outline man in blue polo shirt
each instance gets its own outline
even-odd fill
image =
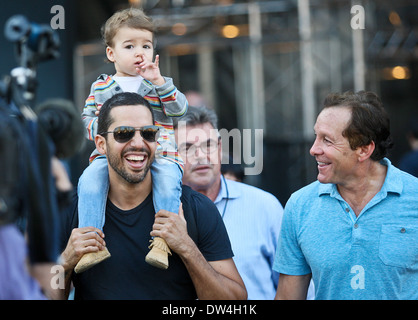
[[[318,163],[318,180],[294,193],[286,205],[274,268],[280,275],[276,299],[304,299],[311,276],[315,285],[315,295],[317,299],[418,299],[418,179],[394,167],[385,156],[392,145],[389,127],[389,120],[380,100],[374,93],[361,91],[356,93],[332,94],[325,99],[324,108],[319,115],[314,128],[316,139],[310,151]]]

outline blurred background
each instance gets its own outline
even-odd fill
[[[316,179],[316,162],[308,153],[313,140],[313,125],[324,98],[330,92],[367,89],[378,93],[391,117],[391,125],[395,146],[389,158],[396,165],[403,154],[409,150],[406,134],[408,121],[418,115],[418,0],[376,0],[372,1],[326,0],[280,0],[262,1],[216,0],[72,0],[51,1],[16,0],[3,3],[0,13],[0,26],[3,30],[6,20],[12,15],[23,14],[31,21],[48,24],[57,12],[50,12],[53,5],[61,5],[65,12],[64,29],[57,29],[61,44],[59,59],[38,64],[38,103],[53,97],[70,98],[82,110],[92,82],[102,73],[113,74],[113,65],[105,62],[105,48],[100,38],[100,27],[116,10],[131,6],[142,7],[158,26],[157,46],[162,74],[173,78],[179,90],[190,95],[190,104],[204,104],[215,109],[220,119],[219,127],[227,129],[263,129],[263,172],[258,175],[246,176],[244,181],[273,193],[284,205],[292,192]],[[17,64],[13,44],[6,40],[2,31],[0,35],[1,50],[0,75],[8,74]],[[68,161],[72,181],[76,185],[80,175],[88,163],[88,157],[94,146],[89,142],[82,151]],[[253,132],[251,141],[241,141],[254,149],[255,137]],[[351,11],[356,4],[364,8],[364,17],[361,11]]]

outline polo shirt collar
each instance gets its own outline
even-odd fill
[[[394,193],[401,194],[403,189],[403,185],[402,181],[395,171],[398,170],[391,164],[390,159],[384,158],[379,162],[383,165],[387,166],[388,168],[385,180],[380,192],[389,193]],[[320,183],[318,190],[318,195],[320,196],[325,194],[329,194],[330,196],[335,198],[342,199],[339,193],[336,185],[331,183],[325,184]]]

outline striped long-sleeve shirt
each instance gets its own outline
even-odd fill
[[[186,97],[175,87],[171,78],[165,77],[165,84],[161,86],[155,86],[150,82],[144,79],[141,83],[137,93],[144,97],[151,105],[154,115],[156,125],[160,127],[160,136],[157,142],[157,148],[156,157],[162,157],[178,164],[183,168],[183,162],[178,153],[175,141],[172,117],[180,117],[187,111],[188,105]],[[102,73],[92,85],[82,113],[82,119],[86,129],[86,137],[92,141],[97,133],[97,117],[95,113],[100,106],[108,99],[118,93],[122,92],[122,88],[118,84],[111,76]],[[96,149],[90,156],[90,162],[100,154]]]

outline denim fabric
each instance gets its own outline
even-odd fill
[[[105,210],[109,185],[108,165],[106,157],[102,156],[95,159],[84,171],[79,180],[78,187],[78,197],[79,227],[83,227],[92,226],[102,230],[105,219]]]
[[[181,187],[182,175],[182,171],[179,165],[171,161],[160,158],[153,162],[151,167],[153,195],[153,201],[156,214],[159,210],[163,209],[171,212],[178,213],[182,191]]]

